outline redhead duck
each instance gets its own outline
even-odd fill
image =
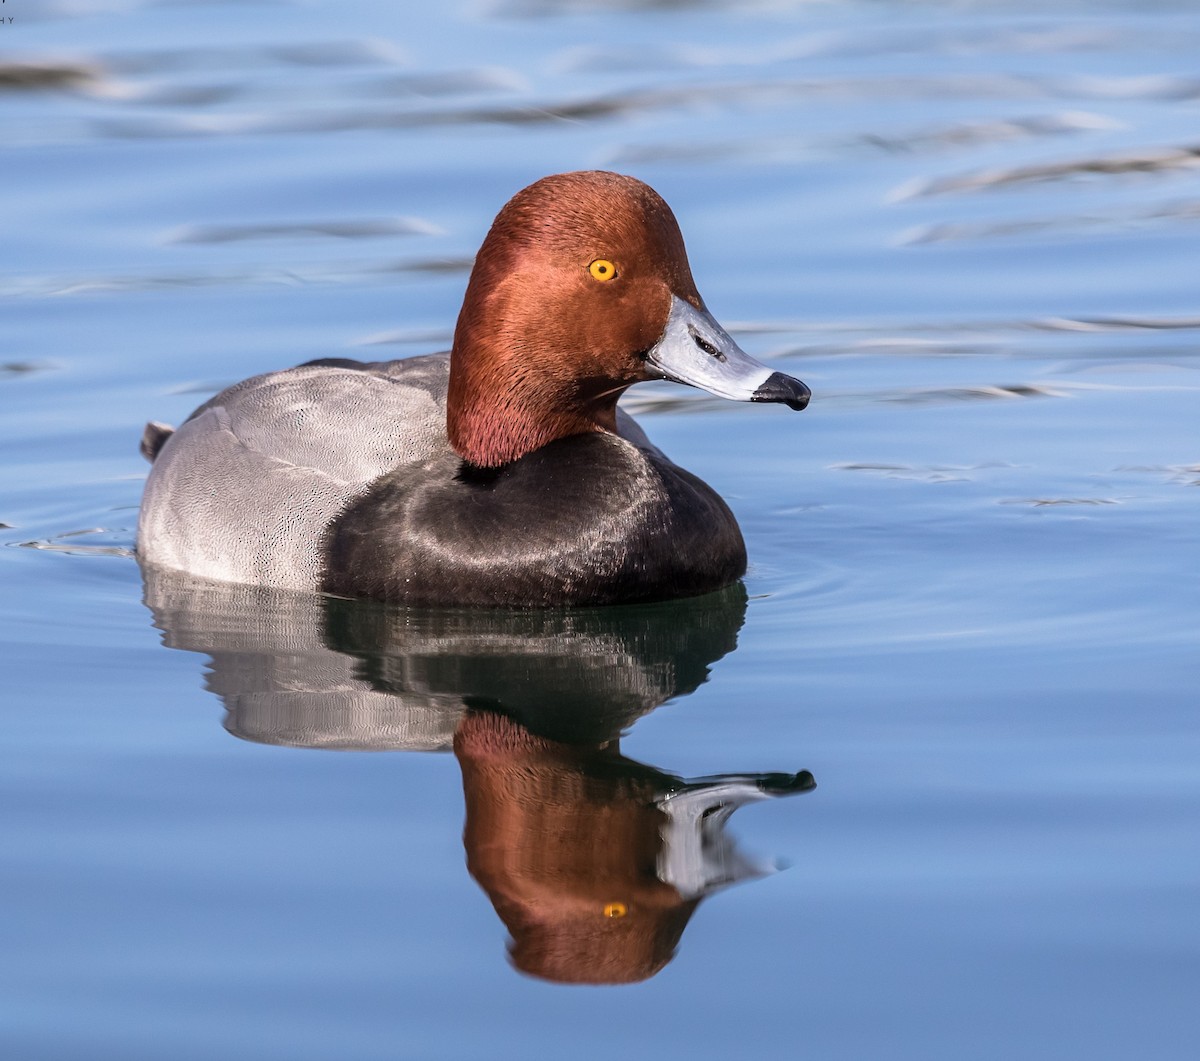
[[[382,599],[417,605],[522,606],[628,603],[695,595],[729,585],[746,571],[746,548],[732,512],[710,487],[666,458],[616,402],[637,381],[669,378],[733,400],[780,403],[802,410],[811,395],[806,385],[750,359],[708,312],[694,284],[678,224],[666,203],[642,181],[605,171],[548,176],[519,192],[499,212],[474,262],[450,352],[375,364],[328,358],[242,381],[201,405],[178,430],[149,423],[141,448],[152,463],[138,519],[138,553],[143,563],[216,580]]]

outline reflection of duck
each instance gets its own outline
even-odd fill
[[[706,894],[763,872],[741,856],[722,827],[736,808],[746,802],[812,789],[812,774],[734,775],[690,782],[621,756],[614,746],[573,746],[539,738],[503,715],[471,711],[459,725],[453,745],[462,770],[466,807],[464,838],[470,871],[486,892],[513,937],[509,955],[523,972],[559,982],[622,983],[650,978],[670,960],[689,919]]]
[[[168,646],[206,653],[212,660],[206,683],[225,702],[228,729],[239,737],[268,743],[371,749],[448,750],[457,723],[468,704],[501,710],[553,739],[595,742],[615,738],[622,729],[669,698],[690,693],[706,679],[710,664],[734,649],[747,602],[741,584],[700,598],[632,607],[537,611],[401,609],[377,604],[200,580],[146,566],[143,570],[148,604]]]
[[[734,649],[747,602],[741,584],[692,600],[628,607],[546,611],[417,610],[232,584],[203,582],[145,567],[146,600],[168,646],[209,654],[208,687],[224,701],[229,732],[244,739],[307,747],[431,750],[454,749],[462,770],[467,813],[464,837],[470,868],[513,935],[512,958],[520,969],[552,980],[616,983],[647,978],[668,961],[689,918],[705,894],[762,872],[741,857],[723,830],[731,811],[748,801],[807,790],[814,785],[810,774],[733,775],[689,781],[621,756],[617,740],[636,719],[672,697],[689,694],[706,679],[710,664]]]
[[[138,550],[144,562],[213,579],[429,605],[535,606],[634,602],[697,595],[731,584],[745,572],[746,552],[734,515],[710,487],[666,458],[616,405],[621,393],[638,381],[669,378],[733,400],[807,405],[808,387],[749,358],[709,314],[694,284],[678,225],[667,204],[641,181],[611,173],[587,172],[547,177],[519,193],[502,209],[478,253],[450,352],[383,364],[330,359],[244,380],[201,405],[178,430],[149,424],[141,447],[153,463],[139,515]]]

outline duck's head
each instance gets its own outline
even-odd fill
[[[707,311],[693,280],[679,226],[665,200],[640,180],[609,172],[589,171],[548,176],[517,193],[498,214],[476,258],[455,332],[449,387],[447,423],[451,444],[468,462],[484,468],[506,464],[558,438],[593,431],[616,431],[616,400],[631,384],[652,379],[672,379],[732,400],[783,403],[799,411],[811,395],[804,383],[764,366],[745,353]]]

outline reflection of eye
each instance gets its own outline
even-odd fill
[[[612,902],[605,905],[603,911],[605,917],[612,918],[619,918],[625,916],[627,909],[624,903],[618,902]]]
[[[616,277],[617,273],[614,263],[606,259],[596,259],[589,264],[589,271],[592,277],[599,281],[608,281]]]

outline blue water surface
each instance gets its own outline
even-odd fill
[[[0,1052],[21,1059],[689,1057],[792,1053],[844,1059],[1193,1058],[1200,1029],[1200,553],[1200,182],[1200,14],[1191,3],[567,2],[269,4],[6,0],[0,42],[0,656],[5,663],[0,776]],[[638,387],[625,402],[660,447],[722,492],[740,519],[752,562],[743,588],[676,605],[533,615],[411,612],[155,578],[138,570],[133,533],[146,466],[136,448],[147,419],[176,423],[224,384],[319,356],[395,358],[447,347],[473,253],[504,199],[546,172],[612,167],[650,181],[676,210],[704,298],[748,351],[813,387],[809,411],[735,405],[668,385]]]

